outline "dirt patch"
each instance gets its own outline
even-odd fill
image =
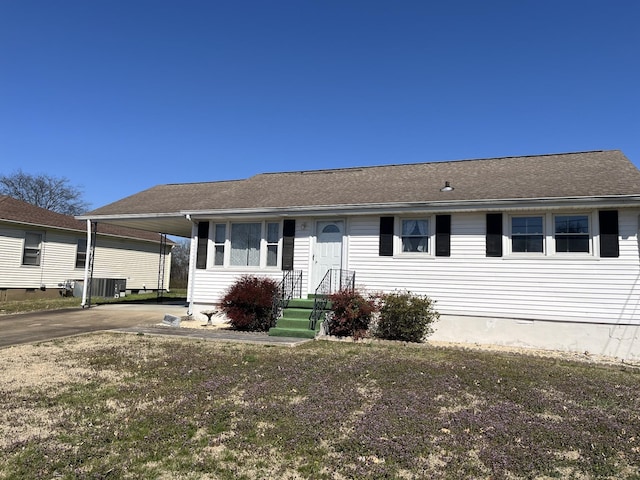
[[[230,329],[230,324],[223,319],[219,317],[212,317],[212,323],[208,323],[207,319],[197,319],[192,316],[182,316],[179,327],[181,328],[196,329],[210,330],[217,329]]]

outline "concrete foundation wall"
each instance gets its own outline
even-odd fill
[[[611,325],[569,322],[481,317],[450,315],[442,315],[434,327],[435,331],[428,339],[435,341],[496,345],[524,348],[586,353],[636,361],[640,360],[640,325]]]
[[[61,296],[58,288],[35,289],[13,288],[9,289],[0,289],[0,302],[5,301],[13,301],[46,298],[60,298]]]

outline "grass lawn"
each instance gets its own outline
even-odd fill
[[[97,334],[0,350],[0,479],[39,478],[285,479],[410,478],[451,479],[474,478],[640,478],[640,370],[631,366],[598,364],[515,354],[414,345],[315,341],[295,348],[230,344],[118,334]]]
[[[38,298],[26,300],[12,300],[0,302],[0,314],[9,314],[22,313],[80,307],[82,299],[77,297],[55,297],[53,298]],[[134,294],[118,298],[92,297],[92,305],[97,305],[109,303],[152,303],[157,301],[157,293],[147,293],[143,294]],[[186,290],[177,290],[163,293],[163,300],[180,299],[185,299],[186,295]]]

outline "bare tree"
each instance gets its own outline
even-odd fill
[[[182,289],[187,287],[188,279],[189,260],[190,252],[190,241],[186,239],[177,241],[171,252],[171,278],[170,283],[172,289]]]
[[[88,210],[89,204],[82,199],[83,192],[81,188],[70,185],[67,178],[59,178],[44,174],[32,175],[19,170],[10,175],[0,175],[0,193],[58,213],[70,215],[76,215],[84,213]]]

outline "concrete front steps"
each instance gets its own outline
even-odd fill
[[[309,318],[313,310],[314,302],[313,298],[305,299],[291,299],[287,308],[283,310],[283,316],[277,320],[276,326],[271,328],[268,333],[271,336],[303,338],[314,338],[318,332],[320,327],[320,321],[317,322],[315,330],[309,329]]]

